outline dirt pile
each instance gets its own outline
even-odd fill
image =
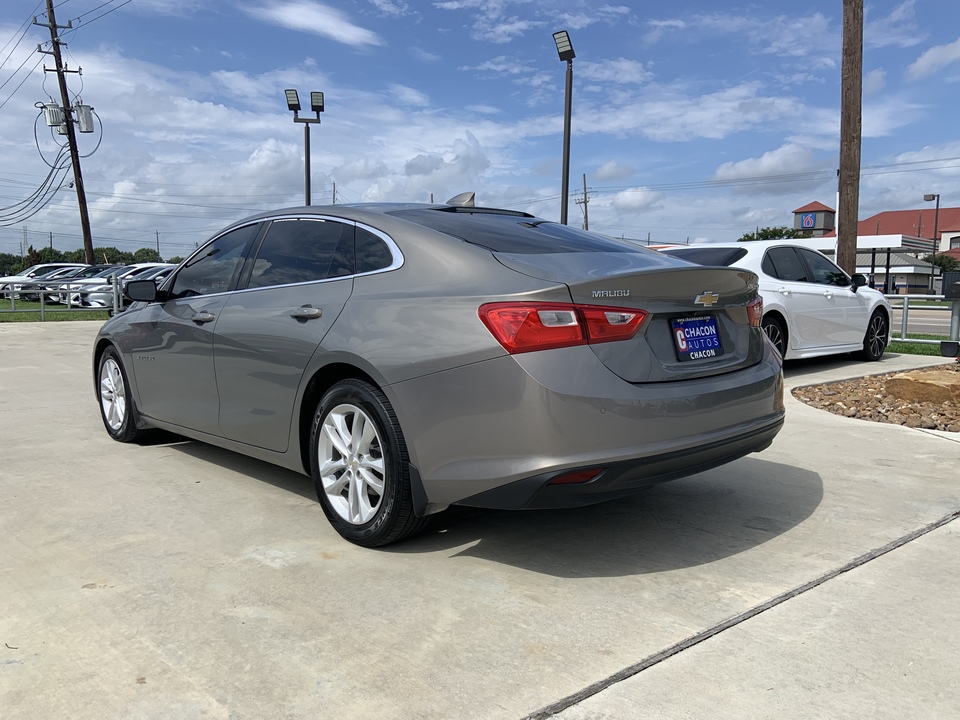
[[[960,364],[948,364],[901,373],[893,373],[794,389],[793,395],[806,404],[844,416],[917,428],[941,430],[960,433]]]

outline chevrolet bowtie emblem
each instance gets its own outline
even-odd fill
[[[695,299],[695,303],[706,307],[710,307],[719,301],[720,296],[710,291],[698,295]]]

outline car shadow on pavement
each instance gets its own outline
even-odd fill
[[[451,557],[475,557],[561,578],[613,577],[669,571],[713,562],[752,549],[796,527],[813,513],[823,498],[823,482],[817,473],[783,464],[749,457],[726,466],[688,478],[662,484],[628,498],[571,510],[495,511],[457,507],[435,517],[423,535],[383,550],[398,553],[431,553],[463,547]]]
[[[216,446],[167,433],[145,441],[144,445],[157,445],[162,444],[197,459],[265,483],[316,502],[316,495],[312,479],[305,475]]]

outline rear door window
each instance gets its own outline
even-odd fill
[[[328,220],[292,219],[273,221],[262,242],[252,266],[247,288],[256,288],[316,281],[354,274],[354,225]]]
[[[762,268],[765,273],[771,276],[785,281],[806,282],[810,281],[805,267],[793,247],[775,247],[768,250],[762,262]]]
[[[798,249],[813,274],[813,282],[821,284],[825,284],[846,287],[850,285],[850,280],[846,273],[827,258],[820,254],[804,248]]]

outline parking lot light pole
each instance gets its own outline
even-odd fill
[[[566,29],[553,34],[560,60],[567,62],[564,115],[563,159],[562,178],[561,213],[560,220],[561,224],[567,224],[569,189],[569,171],[572,95],[573,69],[573,61],[575,54],[569,35]]]
[[[938,221],[940,198],[940,194],[924,194],[924,201],[936,201],[935,211],[934,234],[934,243],[931,264],[931,292],[935,294],[935,279],[936,263],[935,265],[937,246],[939,244],[938,233]]]
[[[306,207],[311,205],[310,137],[310,124],[321,122],[320,113],[324,112],[324,92],[310,92],[311,111],[315,113],[315,117],[298,117],[301,109],[297,89],[285,89],[285,95],[288,109],[294,113],[294,122],[304,124],[305,172],[304,187]]]

